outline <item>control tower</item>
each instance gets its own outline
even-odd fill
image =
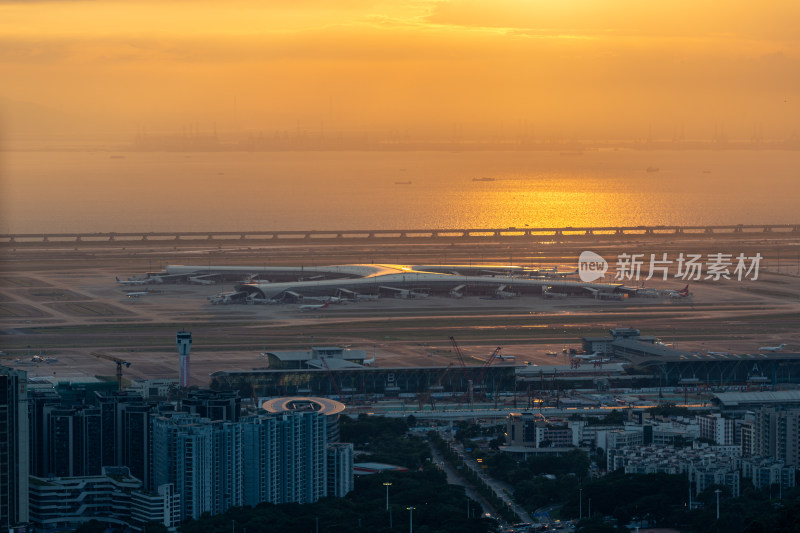
[[[176,343],[179,356],[179,384],[181,388],[188,388],[189,384],[190,366],[190,357],[189,357],[192,341],[192,336],[191,332],[181,331],[177,333],[176,339]]]

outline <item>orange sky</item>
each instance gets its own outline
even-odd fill
[[[708,139],[715,128],[723,128],[728,136],[748,138],[757,130],[766,138],[785,138],[797,131],[800,113],[800,3],[795,0],[673,0],[669,2],[632,0],[272,0],[108,0],[0,1],[0,107],[3,139],[60,137],[131,139],[140,127],[152,132],[177,132],[188,126],[223,130],[382,130],[450,136],[455,129],[472,136],[510,135],[525,129],[540,137],[671,137],[683,127],[685,137]]]

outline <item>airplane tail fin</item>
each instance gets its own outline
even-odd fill
[[[116,282],[120,282],[120,280],[118,276],[115,276],[115,278]]]
[[[330,299],[328,299],[322,306],[320,309],[323,309],[328,307],[330,303]]]

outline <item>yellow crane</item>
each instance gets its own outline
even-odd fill
[[[103,353],[97,352],[92,352],[89,354],[98,358],[107,360],[115,362],[117,366],[116,369],[116,375],[118,383],[118,390],[121,391],[123,387],[122,386],[122,366],[129,367],[131,366],[131,363],[115,357]]]

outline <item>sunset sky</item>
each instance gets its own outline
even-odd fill
[[[681,0],[646,2],[639,0],[224,0],[0,1],[0,135],[7,140],[57,137],[130,139],[140,130],[161,133],[178,132],[187,127],[222,131],[283,130],[336,131],[389,130],[419,135],[511,135],[525,130],[541,137],[672,137],[682,129],[686,138],[709,138],[717,127],[731,137],[749,138],[756,131],[768,138],[786,138],[796,132],[800,117],[800,5],[797,0]]]

